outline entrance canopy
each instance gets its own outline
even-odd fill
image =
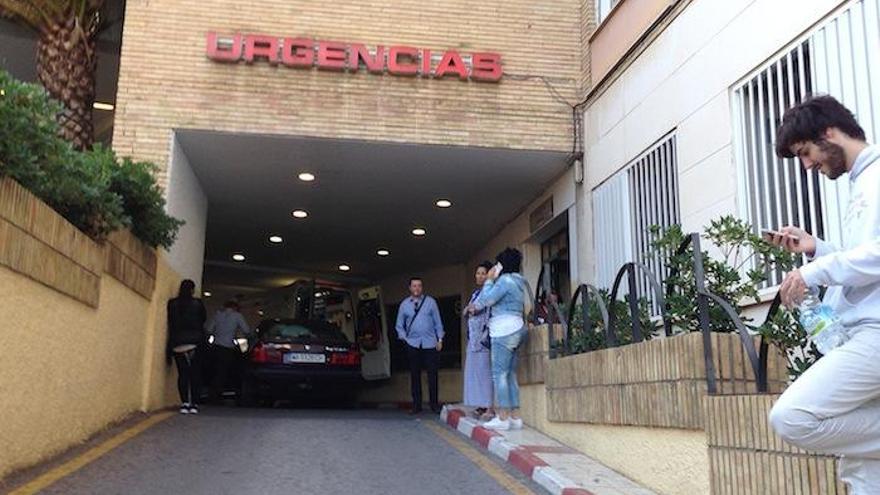
[[[466,261],[541,193],[565,168],[565,153],[308,138],[237,134],[185,130],[176,132],[178,140],[208,200],[205,287],[211,289],[223,286],[259,290],[290,284],[296,276],[371,281],[398,274],[405,274]],[[314,174],[314,182],[299,180],[300,173]],[[443,198],[453,204],[445,209],[435,204]],[[308,213],[306,218],[293,217],[296,209]],[[427,232],[421,238],[412,232],[419,227]],[[269,241],[271,236],[281,236],[281,243]],[[243,262],[232,259],[237,253],[245,257]],[[385,256],[377,254],[381,248],[391,253]],[[340,265],[347,265],[351,270],[341,272]]]

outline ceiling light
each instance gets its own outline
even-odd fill
[[[300,180],[304,182],[311,182],[315,180],[316,178],[314,174],[306,172],[298,174],[299,181]]]
[[[351,270],[351,268],[349,265],[345,264],[342,264],[338,267],[340,271],[346,272]]]
[[[209,291],[205,291],[203,294],[203,296],[207,298],[212,296],[212,293]]]
[[[93,104],[93,108],[97,110],[101,110],[110,111],[114,110],[115,106],[113,104],[98,102],[94,102]]]
[[[308,217],[308,213],[304,210],[294,210],[292,213],[293,217],[300,219],[303,219]]]
[[[275,235],[269,237],[269,241],[276,244],[281,243],[283,242],[283,238],[279,236]]]
[[[415,228],[412,230],[412,234],[416,236],[425,236],[427,232],[426,233],[426,229],[422,228]]]
[[[452,206],[452,202],[450,200],[446,199],[441,199],[436,201],[435,205],[438,207],[443,208],[448,208]]]
[[[380,256],[385,257],[390,255],[390,251],[386,249],[380,249],[377,251],[377,255]]]
[[[234,254],[232,257],[233,260],[238,262],[242,262],[246,259],[244,255],[242,254]]]

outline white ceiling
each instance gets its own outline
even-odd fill
[[[566,169],[565,153],[325,139],[233,134],[185,130],[176,134],[209,200],[205,287],[222,285],[249,286],[277,286],[286,273],[339,275],[338,264],[345,262],[353,267],[348,276],[371,281],[388,275],[415,273],[429,268],[466,261],[532,201]],[[319,179],[309,184],[296,179],[300,171],[314,172]],[[306,209],[310,215],[305,221],[291,218],[292,209]],[[435,207],[434,201],[446,197],[455,203],[449,210]],[[239,251],[247,256],[246,264],[232,264],[230,256]],[[409,232],[418,225],[429,230],[425,238],[416,238]],[[268,235],[281,235],[285,242],[279,246],[268,243]],[[392,255],[383,259],[375,254],[379,247],[390,249]]]

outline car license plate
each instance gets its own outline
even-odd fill
[[[284,364],[293,363],[317,363],[322,364],[326,362],[326,358],[324,354],[295,353],[288,353],[284,355]]]

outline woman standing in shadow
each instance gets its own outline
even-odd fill
[[[481,293],[489,271],[492,267],[492,262],[486,261],[476,267],[475,276],[476,287],[470,299],[468,308],[466,312],[468,327],[468,338],[464,377],[464,405],[475,408],[475,412],[478,418],[485,420],[491,419],[495,415],[492,408],[493,400],[493,385],[488,321],[490,312],[485,308],[477,312],[472,305]]]
[[[181,401],[180,414],[195,414],[199,412],[198,403],[201,391],[200,374],[196,351],[197,347],[205,338],[204,326],[206,321],[206,312],[203,302],[199,299],[194,297],[195,283],[189,279],[181,281],[178,296],[168,301],[167,305],[168,327],[168,335],[167,352],[169,356],[173,355],[178,371],[178,389]]]

